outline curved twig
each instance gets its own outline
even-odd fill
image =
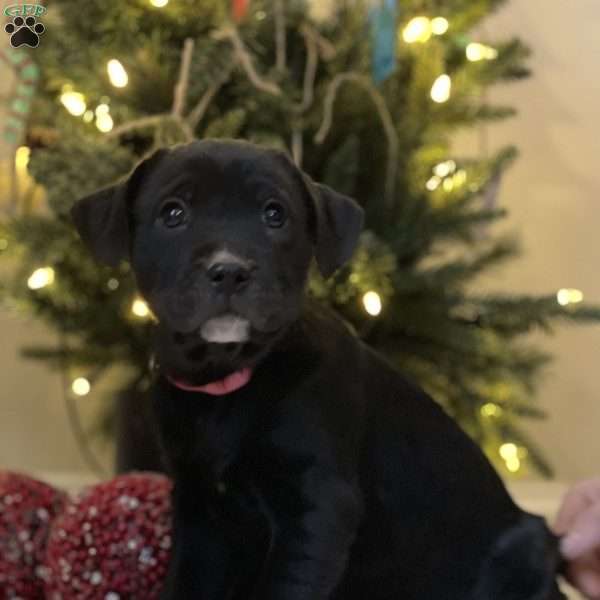
[[[328,40],[321,35],[317,29],[309,24],[304,24],[302,27],[303,32],[305,30],[309,32],[314,38],[316,42],[321,56],[323,60],[328,61],[332,59],[336,56],[337,52],[336,47]]]
[[[189,140],[193,139],[193,129],[183,119],[183,113],[188,92],[192,57],[194,46],[194,41],[190,38],[186,38],[182,51],[179,77],[174,89],[174,94],[173,105],[171,113],[165,113],[143,117],[123,124],[115,128],[107,134],[107,138],[113,138],[129,132],[150,127],[155,127],[168,120],[173,120],[179,125],[186,136]]]
[[[303,160],[303,134],[302,130],[298,129],[294,129],[292,133],[292,139],[291,143],[293,160],[297,167],[301,168]]]
[[[276,45],[276,69],[279,71],[284,71],[286,66],[287,57],[286,22],[284,0],[274,0],[275,39]]]
[[[164,121],[165,119],[172,118],[172,116],[169,112],[161,114],[144,117],[127,122],[115,128],[106,134],[106,137],[110,139],[129,132],[157,125]]]
[[[191,142],[195,140],[194,129],[190,125],[187,120],[181,118],[177,118],[175,122],[179,125],[185,137],[187,142]]]
[[[189,84],[189,78],[194,45],[194,40],[190,38],[185,38],[180,67],[180,71],[178,80],[174,90],[174,98],[172,112],[173,115],[181,116],[185,108],[185,103],[187,96]]]
[[[239,62],[246,73],[252,85],[261,91],[277,96],[282,94],[281,88],[275,83],[265,79],[260,76],[255,69],[251,56],[247,49],[236,28],[232,27],[227,27],[214,34],[214,39],[221,39],[225,38],[229,39]]]
[[[392,118],[384,98],[367,77],[355,72],[345,72],[337,75],[329,85],[324,103],[324,114],[321,126],[314,139],[315,143],[322,144],[325,140],[331,128],[333,121],[333,109],[340,87],[347,82],[355,83],[364,89],[370,96],[381,120],[388,142],[388,153],[387,170],[385,186],[385,201],[388,208],[392,206],[394,201],[397,165],[399,156],[399,143]]]
[[[302,101],[294,106],[294,110],[299,113],[307,111],[311,106],[314,100],[314,91],[319,58],[318,45],[318,41],[314,29],[307,26],[301,26],[301,32],[305,41],[306,50],[307,56],[305,68],[303,88],[303,97]]]

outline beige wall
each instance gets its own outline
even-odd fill
[[[492,99],[519,107],[520,117],[489,130],[492,144],[517,143],[522,157],[503,182],[501,201],[511,212],[510,225],[520,232],[524,248],[524,257],[505,271],[498,280],[503,290],[542,293],[568,287],[581,288],[588,300],[600,303],[600,196],[600,35],[600,3],[596,0],[515,0],[487,23],[485,29],[491,37],[517,33],[535,50],[532,62],[534,77],[526,82],[500,87],[490,93]],[[557,467],[557,476],[568,479],[600,474],[600,325],[587,328],[559,329],[554,338],[543,342],[556,355],[557,359],[547,376],[538,400],[552,415],[548,422],[531,428]]]
[[[5,313],[0,313],[0,328],[2,339],[0,346],[0,467],[41,472],[84,469],[71,434],[67,429],[66,413],[63,405],[59,378],[41,365],[23,360],[18,356],[18,349],[21,344],[43,341],[52,342],[53,338],[38,323],[11,318]]]
[[[511,210],[510,227],[521,232],[525,256],[489,284],[507,291],[549,292],[562,287],[580,287],[589,299],[600,303],[600,248],[598,229],[600,225],[600,118],[600,4],[599,0],[513,0],[510,5],[487,22],[485,29],[492,39],[516,33],[529,42],[535,52],[532,64],[536,76],[528,82],[499,87],[491,92],[492,99],[520,107],[519,118],[488,130],[492,144],[517,143],[523,156],[503,182],[501,202]],[[40,326],[0,314],[0,376],[0,465],[39,470],[70,470],[83,468],[66,424],[58,379],[40,366],[18,359],[18,346],[46,335]],[[600,473],[600,327],[581,329],[560,329],[554,338],[543,343],[558,356],[547,376],[540,397],[540,403],[552,413],[549,422],[531,428],[556,465],[559,478],[569,479]]]

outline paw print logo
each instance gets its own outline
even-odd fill
[[[45,32],[45,28],[43,24],[37,21],[36,17],[30,16],[24,18],[20,16],[15,16],[13,20],[5,25],[5,32],[10,35],[10,43],[15,48],[25,45],[35,49],[39,44],[39,36]]]

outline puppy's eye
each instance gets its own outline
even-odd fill
[[[180,202],[174,200],[166,202],[160,211],[159,220],[166,228],[175,228],[184,225],[187,221],[187,212],[185,206]]]
[[[266,225],[271,228],[281,228],[285,223],[287,219],[287,215],[285,207],[280,203],[273,201],[268,201],[263,210],[263,220]]]

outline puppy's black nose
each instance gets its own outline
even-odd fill
[[[207,270],[206,274],[213,287],[220,292],[228,294],[232,294],[240,291],[247,286],[251,276],[250,270],[241,264],[235,263],[218,263],[213,265]]]

